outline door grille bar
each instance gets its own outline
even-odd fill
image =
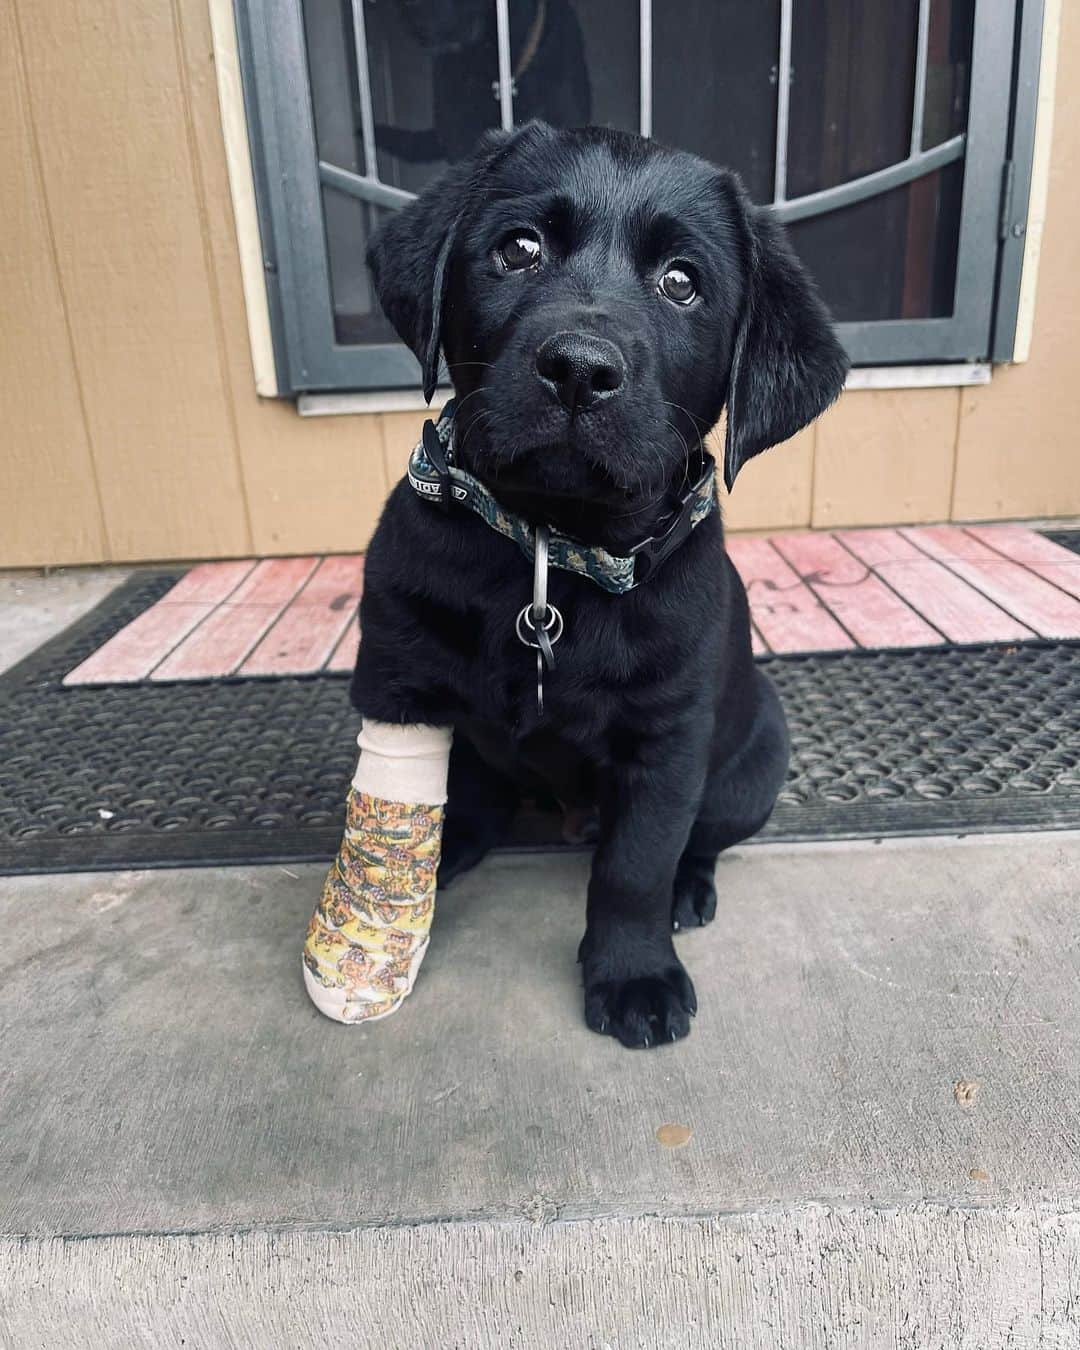
[[[642,137],[651,138],[653,123],[653,60],[652,37],[652,0],[640,0],[639,17],[640,41],[640,61],[639,84],[640,99],[639,130]]]
[[[777,70],[775,166],[773,204],[785,202],[787,195],[787,166],[791,71],[793,0],[781,0]]]
[[[495,0],[497,27],[498,59],[498,89],[500,109],[501,126],[504,131],[511,131],[514,126],[513,93],[510,35],[509,0]]]
[[[964,155],[966,135],[960,134],[949,140],[898,163],[845,183],[804,196],[775,203],[772,208],[775,216],[785,223],[808,218],[848,206],[906,184],[961,159]],[[322,182],[361,200],[400,209],[415,200],[415,194],[351,172],[320,160],[319,175]]]
[[[360,108],[361,126],[365,176],[374,181],[378,181],[378,171],[369,63],[364,11],[365,0],[351,0],[351,6],[357,77],[357,88]]]
[[[910,145],[910,156],[916,156],[923,150],[923,132],[928,56],[930,0],[919,0],[916,54]]]
[[[963,157],[966,139],[963,133],[898,163],[839,185],[774,205],[774,215],[786,223],[811,217],[842,208],[889,191],[935,171]]]
[[[358,175],[353,172],[320,160],[318,164],[319,180],[323,185],[332,187],[361,201],[395,209],[402,209],[416,199],[416,194],[383,183],[377,179]]]

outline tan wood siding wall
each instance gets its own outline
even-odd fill
[[[81,0],[76,6],[0,0],[0,565],[26,565],[356,549],[365,545],[389,486],[400,474],[422,417],[408,413],[300,419],[291,405],[256,397],[222,137],[206,0]],[[851,391],[815,426],[747,467],[726,510],[730,526],[739,529],[1080,514],[1080,389],[1075,354],[1080,344],[1080,283],[1071,242],[1080,234],[1080,10],[1064,6],[1047,215],[1030,363],[996,371],[991,385],[962,390]]]

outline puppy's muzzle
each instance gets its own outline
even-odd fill
[[[572,414],[586,410],[616,395],[625,386],[626,364],[622,353],[612,341],[585,332],[561,331],[552,335],[541,344],[536,354],[536,369],[539,380]]]

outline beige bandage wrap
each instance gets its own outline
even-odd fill
[[[304,986],[318,1009],[328,1017],[347,1023],[375,1020],[394,1012],[411,990],[429,941],[441,844],[451,737],[450,728],[365,721],[358,739],[360,756],[348,797],[345,834],[308,928],[303,955]]]

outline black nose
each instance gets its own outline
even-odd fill
[[[537,351],[536,368],[539,378],[571,412],[582,411],[615,394],[623,384],[626,372],[624,358],[615,344],[603,338],[583,332],[562,331],[555,334],[544,341]]]

